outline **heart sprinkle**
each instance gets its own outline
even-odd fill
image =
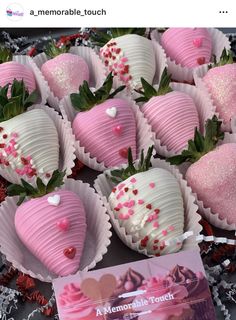
[[[144,200],[140,199],[138,201],[139,206],[140,204],[141,206],[144,202]]]
[[[70,247],[65,249],[64,250],[63,252],[65,256],[69,259],[73,259],[75,256],[76,252],[76,248],[74,247]]]
[[[195,38],[193,41],[193,45],[197,48],[201,47],[202,45],[203,39],[201,38]]]
[[[119,155],[124,158],[127,159],[128,155],[128,149],[127,148],[123,148],[119,150]]]
[[[122,132],[122,127],[118,125],[119,126],[114,127],[112,130],[115,135],[120,136]]]
[[[134,177],[132,178],[131,178],[130,182],[133,183],[135,183],[137,181]]]
[[[203,65],[205,62],[205,57],[200,57],[197,59],[197,63],[200,65]]]
[[[137,195],[138,194],[138,190],[136,189],[132,191],[134,195]]]
[[[60,203],[60,195],[56,194],[55,195],[47,198],[48,203],[53,206],[58,206]]]
[[[106,108],[106,113],[109,117],[114,118],[116,117],[117,112],[117,108],[116,107],[112,107],[107,109]]]
[[[167,234],[167,230],[162,230],[163,237],[164,236],[168,235]]]
[[[62,231],[67,231],[69,228],[70,224],[68,219],[66,218],[64,218],[64,219],[57,222],[57,227]]]
[[[151,210],[152,209],[152,205],[150,204],[148,204],[147,203],[146,208]]]
[[[158,228],[159,226],[158,222],[156,220],[153,224],[154,229],[155,228]]]
[[[149,185],[152,190],[155,186],[155,183],[151,182]]]

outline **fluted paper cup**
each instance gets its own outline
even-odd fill
[[[184,67],[167,57],[168,68],[168,72],[172,75],[172,79],[176,81],[192,83],[193,81],[193,73],[195,69],[196,68],[190,68]],[[229,49],[230,49],[230,44],[229,40],[226,35],[221,32],[220,30],[213,28],[208,28],[208,32],[210,33],[212,40],[212,57],[215,56],[217,60],[218,61],[224,48]],[[156,41],[161,42],[161,33],[160,35],[156,29],[152,31],[151,35],[151,39]]]
[[[129,101],[135,116],[137,129],[136,137],[137,149],[137,156],[138,158],[142,150],[147,151],[149,146],[153,145],[153,134],[150,126],[147,122],[139,108],[131,98],[127,95],[121,93],[115,97],[123,98]],[[75,145],[76,151],[76,155],[79,160],[87,166],[95,170],[99,171],[103,171],[107,169],[103,162],[98,162],[96,157],[91,157],[90,153],[81,145],[79,140],[76,140]],[[70,97],[66,97],[61,101],[60,105],[60,109],[64,119],[67,121],[73,122],[77,112],[76,111],[71,104]]]
[[[71,47],[69,51],[69,53],[71,53],[79,56],[83,58],[86,62],[88,66],[89,70],[89,86],[97,88],[101,87],[101,86],[104,81],[106,77],[106,73],[105,68],[101,61],[99,57],[95,52],[94,50],[88,47],[79,46],[77,47]],[[48,91],[49,91],[48,100],[49,105],[53,107],[58,111],[60,110],[59,107],[60,100],[54,94],[50,88],[45,78],[43,77],[44,81],[46,82]],[[48,58],[45,53],[42,53],[34,57],[34,61],[40,71],[43,64],[48,61]]]
[[[201,218],[197,212],[198,208],[195,203],[195,199],[192,193],[191,188],[187,186],[187,182],[184,180],[182,175],[176,167],[169,164],[166,161],[158,159],[152,159],[152,168],[162,168],[172,173],[177,180],[179,184],[181,191],[184,203],[184,233],[191,232],[192,236],[184,240],[181,250],[186,250],[192,248],[199,248],[196,241],[196,237],[201,233],[202,228],[199,222]],[[132,236],[126,233],[125,228],[120,226],[119,222],[116,218],[110,205],[108,199],[111,192],[115,185],[111,181],[108,176],[109,176],[111,170],[107,170],[107,171],[99,175],[95,181],[94,186],[101,198],[110,216],[112,224],[116,232],[122,241],[130,248],[142,254],[149,256],[146,249],[141,249],[139,243],[134,241]]]
[[[54,123],[57,130],[59,141],[59,169],[62,171],[67,171],[65,176],[69,176],[72,172],[72,168],[74,167],[74,161],[76,157],[75,154],[75,138],[72,132],[70,123],[66,120],[53,109],[47,106],[38,105],[34,105],[27,110],[29,111],[35,109],[43,109],[52,120]],[[0,175],[10,182],[20,184],[22,176],[19,175],[13,170],[8,167],[2,168],[0,165]],[[35,183],[35,179],[29,178],[29,179],[24,175],[24,179],[31,183]]]
[[[111,234],[110,230],[111,226],[109,221],[109,217],[103,204],[99,197],[95,192],[88,184],[78,180],[68,179],[65,184],[61,189],[69,190],[77,194],[82,201],[85,208],[86,214],[87,227],[86,238],[78,272],[81,271],[86,271],[95,267],[96,263],[102,260],[103,255],[107,252],[107,247],[109,246]],[[18,197],[7,197],[5,201],[1,204],[0,211],[0,252],[4,254],[9,262],[20,271],[33,277],[45,282],[52,282],[52,280],[58,277],[48,271],[46,267],[27,249],[18,237],[15,228],[14,221],[17,205]]]

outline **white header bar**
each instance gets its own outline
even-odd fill
[[[30,0],[0,0],[0,27],[10,27],[14,28],[31,27],[42,27],[46,28],[51,27],[118,27],[174,27],[236,27],[236,0],[231,0],[224,1],[216,0],[163,0],[81,0],[68,0],[64,1],[48,0],[42,0],[38,1]]]

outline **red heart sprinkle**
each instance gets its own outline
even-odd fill
[[[122,157],[127,159],[128,155],[128,149],[127,148],[123,148],[119,150],[119,155]]]
[[[65,249],[64,250],[63,252],[65,256],[69,259],[73,259],[75,256],[76,252],[76,248],[74,247],[70,247]]]
[[[138,194],[138,190],[136,189],[132,191],[134,195],[137,195]]]
[[[147,203],[146,208],[151,210],[152,209],[152,205],[150,204],[148,204]]]
[[[155,209],[154,211],[157,215],[158,213],[159,215],[160,211],[159,209]]]
[[[116,188],[113,188],[112,191],[114,194],[116,192]]]
[[[57,227],[61,230],[63,231],[67,231],[69,229],[70,223],[68,219],[66,218],[63,219],[57,222]]]
[[[158,248],[159,247],[154,245],[153,248],[153,250],[157,250]]]
[[[203,65],[205,62],[205,57],[200,57],[197,59],[197,63],[200,65]]]
[[[117,207],[114,208],[115,211],[119,211],[121,209]]]
[[[129,188],[127,187],[123,189],[125,190],[123,191],[128,192]]]
[[[157,239],[153,241],[155,242],[153,243],[158,243],[160,241]]]
[[[115,135],[120,136],[122,132],[122,128],[119,124],[118,126],[114,127],[112,130]]]

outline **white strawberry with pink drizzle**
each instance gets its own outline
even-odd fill
[[[204,82],[212,98],[217,111],[224,124],[227,131],[231,131],[231,119],[236,117],[236,63],[233,63],[233,58],[230,52],[228,52],[224,49],[221,57],[219,62],[214,64],[210,66],[209,70],[203,78],[203,82]]]
[[[115,76],[117,76],[120,81],[132,89],[139,89],[141,85],[140,78],[143,77],[148,80],[152,84],[155,73],[156,67],[154,50],[151,41],[143,36],[145,32],[145,29],[130,29],[120,28],[118,29],[111,29],[104,39],[99,33],[95,37],[95,41],[105,44],[100,50],[100,56],[108,70],[110,72]],[[110,39],[106,44],[106,42],[110,35]]]
[[[23,177],[24,179],[31,180],[39,176],[47,182],[52,172],[58,168],[59,162],[59,142],[57,130],[52,120],[43,109],[35,109],[25,112],[37,99],[37,95],[35,91],[29,95],[29,93],[26,89],[23,82],[19,82],[15,79],[12,85],[10,97],[9,96],[9,85],[0,89],[0,101],[1,99],[0,109],[1,113],[0,118],[0,171],[1,175],[11,182],[18,182]]]
[[[36,88],[36,83],[34,75],[30,68],[27,66],[19,63],[15,61],[12,61],[12,55],[11,50],[0,46],[0,87],[2,87],[8,84],[12,84],[14,80],[15,79],[24,81],[26,87],[30,93],[34,91]]]
[[[131,154],[129,151],[129,167],[125,169],[111,171],[112,180],[115,182],[124,180],[116,185],[109,197],[109,203],[120,226],[124,228],[127,235],[131,235],[134,242],[138,242],[140,249],[146,249],[148,254],[157,256],[168,253],[176,252],[181,249],[182,244],[177,242],[174,246],[167,246],[166,244],[169,240],[177,238],[183,234],[184,224],[184,213],[183,200],[178,182],[173,175],[166,170],[159,168],[149,169],[152,150],[150,147],[146,158],[141,160],[137,168],[134,167]]]
[[[83,250],[86,232],[86,216],[83,204],[80,198],[73,192],[66,190],[52,191],[57,187],[61,186],[63,182],[64,173],[60,173],[59,171],[55,171],[46,186],[41,179],[37,178],[37,188],[33,187],[22,179],[22,185],[12,185],[7,189],[10,196],[20,195],[19,207],[17,209],[15,216],[15,225],[16,231],[20,239],[31,252],[36,257],[47,267],[49,271],[59,276],[65,276],[76,272],[79,268],[80,260]],[[26,196],[33,198],[21,204]]]
[[[111,94],[113,76],[109,74],[102,87],[93,93],[90,90],[87,82],[84,82],[83,86],[81,86],[79,94],[71,94],[71,102],[75,109],[80,111],[76,116],[72,124],[73,131],[77,140],[80,142],[80,146],[84,147],[86,152],[89,152],[91,157],[96,158],[98,162],[104,162],[105,167],[112,167],[123,163],[127,163],[127,158],[128,148],[131,147],[133,154],[136,155],[136,123],[134,113],[129,101],[119,98],[114,98],[115,94],[124,89],[124,86],[120,87]]]
[[[193,68],[206,63],[210,63],[212,52],[212,41],[211,36],[206,28],[168,28],[163,34],[161,38],[161,44],[166,52],[167,56],[172,60],[184,67]]]
[[[141,108],[141,110],[151,126],[156,138],[160,140],[162,146],[166,146],[168,151],[176,153],[182,151],[187,146],[188,140],[193,139],[195,128],[199,126],[199,119],[197,109],[193,100],[188,94],[178,91],[173,91],[169,85],[171,76],[168,76],[166,68],[163,72],[158,91],[154,89],[149,83],[143,79],[141,79],[144,91],[140,92],[144,95],[141,97],[136,99],[136,102],[146,102]]]
[[[206,125],[205,136],[202,136],[196,129],[194,140],[189,142],[188,150],[184,150],[182,154],[169,158],[168,160],[171,164],[178,165],[186,161],[193,163],[189,167],[186,173],[186,179],[189,185],[197,195],[198,200],[202,201],[205,208],[210,208],[212,215],[217,214],[219,215],[219,219],[223,220],[226,219],[228,224],[236,224],[235,205],[236,207],[236,188],[235,184],[236,174],[236,143],[225,143],[221,145],[217,145],[218,141],[224,138],[224,133],[220,130],[221,122],[215,117],[212,119],[207,121]],[[211,222],[219,224],[219,222],[213,218]]]
[[[50,88],[56,97],[60,99],[70,94],[70,93],[78,91],[79,87],[83,82],[84,80],[89,81],[89,69],[87,64],[85,60],[81,57],[74,54],[68,53],[69,47],[63,45],[62,47],[56,47],[55,43],[51,43],[45,50],[45,52],[51,59],[44,63],[41,68],[41,71],[48,83]]]

